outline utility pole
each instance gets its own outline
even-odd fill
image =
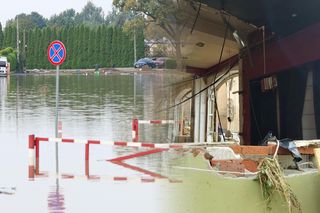
[[[136,47],[137,49],[136,40],[136,30],[134,27],[134,64],[137,60],[137,54]]]
[[[17,72],[20,72],[20,50],[19,45],[20,47],[19,42],[20,44],[19,35],[19,19],[17,15],[17,27],[16,25],[17,31],[17,37],[16,35],[17,42],[16,40],[17,44]]]
[[[136,118],[136,73],[134,73],[134,79],[133,77],[134,85],[134,118]],[[134,64],[137,60],[136,47],[136,31],[134,27]]]
[[[24,67],[25,69],[26,66],[26,41],[25,28],[23,31],[23,61],[22,59],[23,62],[22,67],[22,71],[25,71]]]

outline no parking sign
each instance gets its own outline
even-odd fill
[[[66,56],[66,49],[64,45],[61,41],[55,40],[57,41],[53,41],[48,47],[48,59],[51,64],[55,66],[61,65],[65,60]]]

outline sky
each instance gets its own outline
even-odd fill
[[[86,4],[89,0],[0,0],[1,7],[0,17],[0,21],[2,24],[2,26],[5,26],[6,21],[13,18],[18,14],[23,13],[29,14],[33,11],[37,12],[47,18],[51,17],[52,15],[57,14],[67,9],[71,9],[72,8],[76,10],[76,12],[80,12],[81,10]],[[112,8],[112,0],[90,0],[97,6],[102,7],[106,15]]]

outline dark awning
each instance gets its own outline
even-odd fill
[[[223,10],[242,20],[253,24],[259,27],[265,25],[269,32],[275,32],[277,36],[282,37],[293,33],[320,21],[320,11],[319,13],[320,4],[320,0],[310,0],[306,1],[296,0],[256,0],[252,1],[244,0],[197,0],[200,2],[218,10]]]

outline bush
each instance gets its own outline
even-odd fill
[[[0,50],[0,56],[8,57],[7,58],[7,59],[10,64],[11,70],[15,70],[17,65],[17,54],[15,50],[14,52],[14,49],[10,47],[8,47],[2,50]]]
[[[2,50],[0,50],[0,55],[3,56],[7,56],[11,53],[14,52],[14,49],[10,47],[8,47]]]
[[[165,63],[165,68],[168,69],[176,69],[177,65],[176,60],[172,59],[167,59]]]

